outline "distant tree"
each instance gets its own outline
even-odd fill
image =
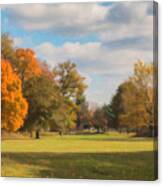
[[[83,95],[86,88],[87,87],[84,82],[85,78],[80,75],[76,68],[76,65],[74,64],[69,61],[58,65],[57,67],[53,69],[53,73],[58,84],[60,92],[63,97],[64,101],[64,104],[68,105],[69,110],[70,109],[69,113],[75,112],[73,113],[76,115],[77,125],[78,127],[80,124],[80,120],[79,116],[80,108],[81,103],[84,101],[84,97]],[[74,116],[73,118],[75,118]]]
[[[149,135],[154,135],[153,132],[154,132],[154,128],[158,126],[155,125],[157,125],[154,120],[154,115],[158,113],[155,113],[155,107],[154,109],[156,99],[155,90],[154,80],[156,68],[152,65],[154,64],[146,64],[142,61],[139,61],[135,64],[134,69],[134,74],[132,78],[130,79],[136,87],[138,92],[139,92],[141,99],[140,101],[143,105],[141,106],[145,108],[144,109],[147,115],[146,121],[146,125],[149,129],[151,134]]]
[[[24,120],[26,116],[28,108],[28,104],[24,97],[23,98],[22,92],[21,81],[17,75],[13,70],[10,63],[6,60],[2,60],[1,66],[2,68],[2,82],[1,89],[2,93],[1,97],[2,107],[2,129],[4,129],[10,132],[18,130],[22,125],[23,127]]]
[[[85,96],[84,96],[82,92],[81,95],[77,97],[76,103],[77,107],[77,113],[76,111],[77,117],[76,128],[79,129],[81,125],[81,115],[83,115],[85,111],[86,112],[87,112],[88,106],[86,102]],[[84,106],[86,110],[83,112],[83,108]],[[85,114],[86,116],[86,113]]]
[[[80,98],[84,91],[87,86],[86,86],[84,82],[85,78],[80,75],[76,68],[76,65],[74,64],[69,61],[59,64],[56,68],[55,67],[53,71],[55,75],[58,82],[59,87],[61,92],[63,96],[70,99],[76,103],[77,99]]]
[[[46,91],[47,93],[48,94],[44,97],[45,101],[45,102],[49,100],[49,105],[51,105],[48,110],[48,117],[46,118],[46,122],[44,126],[47,127],[45,126],[50,126],[51,129],[56,130],[62,134],[65,132],[66,132],[75,127],[76,116],[76,112],[74,110],[74,103],[69,99],[64,97],[54,77],[53,79],[50,71],[46,68],[46,72],[44,68],[43,73],[40,77],[41,79],[41,76],[45,76],[46,77],[46,81],[44,81],[43,85],[40,85],[41,89],[42,90],[38,91],[38,92],[40,96],[40,91],[43,91],[43,94],[46,94]],[[43,89],[44,83],[47,87],[45,90]],[[53,95],[52,99],[50,101],[50,96],[49,98],[48,95],[50,95],[52,96]],[[41,106],[42,108],[44,107],[42,106]],[[37,83],[38,85],[38,80]]]
[[[139,133],[142,133],[143,128],[147,128],[151,130],[150,135],[152,135],[152,133],[154,126],[154,106],[153,91],[154,93],[153,86],[153,65],[151,64],[144,64],[143,62],[139,61],[135,64],[134,71],[134,75],[125,82],[121,84],[117,90],[117,91],[112,100],[111,105],[114,115],[115,113],[115,119],[114,117],[113,122],[115,122],[115,126],[121,128],[125,128],[128,130],[136,130],[138,134]]]
[[[108,121],[106,111],[104,108],[105,107],[100,108],[96,108],[98,109],[94,112],[93,120],[94,118],[93,125],[97,130],[98,133],[103,132],[105,132],[107,130],[108,126]]]
[[[84,101],[83,101],[80,106],[80,111],[78,113],[78,123],[77,121],[78,127],[77,125],[78,129],[82,129],[82,128],[86,129],[90,128],[92,124],[91,121],[92,123],[91,113],[89,109],[89,105],[88,102]]]
[[[141,94],[136,88],[134,84],[131,82],[129,81],[124,83],[120,86],[121,92],[121,100],[122,112],[118,114],[120,115],[118,116],[119,122],[119,126],[122,128],[126,128],[127,130],[134,129],[138,129],[145,125],[146,125],[147,115],[145,109],[143,105],[144,100],[142,99]]]
[[[120,86],[119,86],[116,92],[111,101],[110,106],[114,115],[114,117],[110,118],[112,120],[110,121],[112,126],[114,127],[112,128],[118,129],[120,127],[119,124],[119,113],[122,113],[123,109],[121,102],[121,90]]]

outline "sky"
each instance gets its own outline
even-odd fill
[[[126,2],[122,2],[88,3],[72,3],[50,4],[32,4],[10,5],[3,5],[1,13],[1,27],[2,33],[6,32],[10,34],[14,41],[15,47],[32,48],[36,53],[38,58],[47,62],[51,68],[64,61],[70,60],[76,64],[80,74],[86,77],[85,81],[88,86],[85,94],[88,101],[100,105],[109,103],[119,85],[126,80],[132,75],[134,63],[138,60],[142,60],[147,63],[153,62],[153,18],[154,14],[152,1]]]

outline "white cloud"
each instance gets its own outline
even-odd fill
[[[126,39],[132,39],[130,43],[128,43],[127,47],[134,47],[149,48],[148,46],[151,45],[152,47],[153,39],[153,12],[152,14],[153,2],[116,2],[109,6],[102,6],[97,3],[73,3],[65,4],[67,3],[57,4],[32,4],[6,6],[6,12],[7,10],[10,17],[11,24],[16,24],[29,31],[44,31],[54,33],[55,38],[55,34],[59,34],[63,36],[63,37],[68,35],[72,37],[81,35],[84,36],[92,34],[98,34],[99,39],[98,40],[103,43],[109,44],[114,41],[122,43],[121,42]],[[139,40],[136,43],[134,40],[134,38]]]
[[[70,60],[77,61],[77,64],[80,60],[81,61],[84,63],[86,63],[88,61],[96,61],[97,56],[100,51],[101,45],[102,44],[98,42],[92,43],[81,44],[78,42],[74,43],[70,43],[68,42],[63,45],[64,46],[58,47],[49,42],[47,42],[35,47],[36,51],[43,57],[44,57],[50,61],[51,61],[50,65],[53,66],[59,62],[62,62],[66,60]]]
[[[35,47],[35,49],[40,56],[42,58],[47,59],[47,61],[50,65],[51,66],[55,66],[58,62],[62,62],[67,60],[71,60],[75,62],[81,70],[83,69],[88,72],[92,72],[96,74],[105,74],[110,72],[112,73],[118,71],[118,69],[124,69],[124,73],[125,73],[125,69],[132,66],[134,62],[140,58],[141,59],[151,62],[153,58],[152,52],[150,51],[145,51],[128,49],[110,50],[99,42],[91,42],[83,44],[77,43],[79,42],[73,43],[66,43],[62,46],[58,47],[53,44],[49,42],[45,42],[47,43],[43,43],[40,45]]]
[[[28,30],[49,30],[58,32],[62,32],[66,34],[71,34],[70,32],[84,33],[90,31],[96,31],[96,24],[101,23],[99,22],[103,21],[106,16],[108,8],[103,6],[101,6],[95,3],[84,3],[86,4],[80,3],[72,3],[70,4],[34,4],[31,6],[30,4],[22,5],[12,5],[12,7],[9,6],[7,7],[11,14],[11,18],[15,21],[22,27]]]
[[[88,3],[50,4],[36,4],[14,5],[5,7],[9,10],[9,13],[14,24],[17,24],[27,30],[33,31],[34,30],[44,30],[57,33],[68,35],[81,34],[100,33],[103,40],[111,40],[118,39],[126,37],[132,37],[136,34],[141,36],[148,35],[152,33],[152,17],[150,13],[149,15],[149,10],[152,6],[152,2],[116,2],[109,6],[102,6],[96,3]]]
[[[143,51],[143,50],[128,49],[110,50],[106,47],[101,44],[103,43],[96,42],[94,43],[92,42],[84,44],[76,43],[66,43],[62,46],[58,47],[48,42],[49,43],[44,43],[34,48],[41,57],[46,59],[49,65],[53,67],[60,62],[63,62],[67,60],[71,60],[76,63],[80,73],[86,77],[86,82],[89,86],[89,88],[86,92],[87,97],[89,101],[96,101],[101,104],[105,102],[109,102],[118,85],[125,80],[130,76],[133,70],[133,65],[138,59],[142,59],[146,62],[152,62],[153,57],[153,53],[147,50]],[[99,80],[97,83],[97,79]]]
[[[15,24],[17,24],[28,31],[47,31],[55,34],[59,34],[63,37],[68,35],[72,37],[82,35],[83,37],[92,34],[98,34],[99,37],[96,42],[89,42],[82,44],[80,42],[66,42],[59,46],[55,45],[48,40],[34,47],[34,48],[41,59],[45,59],[50,66],[54,67],[57,63],[66,61],[67,60],[71,60],[76,63],[79,70],[86,78],[86,83],[90,86],[86,93],[89,100],[93,102],[96,101],[99,103],[108,102],[118,85],[130,75],[133,69],[133,65],[139,58],[147,62],[152,62],[153,58],[153,16],[151,13],[151,9],[153,2],[136,2],[132,3],[126,2],[118,2],[108,6],[102,6],[96,3],[88,3],[84,4],[80,3],[62,4],[43,4],[23,5],[16,5],[11,7],[7,6],[11,21]],[[15,42],[20,44],[22,41],[15,37]]]
[[[142,37],[148,37],[152,38],[153,36],[153,15],[149,14],[149,8],[153,6],[153,2],[118,2],[120,3],[115,3],[108,13],[107,17],[108,25],[108,29],[103,31],[100,36],[103,42],[109,41],[122,40],[120,39],[128,38],[137,37],[135,38]]]

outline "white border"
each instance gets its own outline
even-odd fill
[[[74,186],[79,185],[77,186],[86,185],[92,186],[107,185],[122,185],[126,186],[137,185],[142,186],[159,185],[163,185],[163,174],[162,163],[163,150],[161,147],[161,145],[163,141],[163,114],[160,112],[163,112],[163,100],[160,95],[163,95],[163,87],[161,87],[162,82],[163,78],[163,61],[162,63],[163,55],[163,46],[162,48],[163,39],[161,33],[163,33],[163,24],[161,23],[163,18],[163,0],[156,0],[159,4],[159,180],[153,182],[139,181],[113,181],[107,180],[109,181],[95,180],[76,180],[56,179],[27,179],[19,178],[21,179],[11,178],[0,178],[0,185],[11,186],[9,185],[16,186],[35,186],[36,184],[40,186],[48,186],[52,185],[63,186]],[[56,0],[7,0],[0,0],[0,5],[3,4],[25,3],[47,3],[72,2],[94,2],[109,1],[107,0]],[[118,1],[116,0],[109,0],[112,1]],[[121,1],[125,1],[123,0],[118,0]],[[136,1],[140,1],[142,0],[138,0]],[[132,1],[134,0],[129,0]]]
[[[109,2],[118,1],[144,1],[142,0],[1,0],[0,4],[13,4],[22,3],[20,4],[25,3],[54,3],[69,2],[106,2],[111,1]],[[143,0],[146,1],[153,1],[151,0]],[[161,0],[156,1],[158,2]]]

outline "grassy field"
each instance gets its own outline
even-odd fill
[[[154,160],[155,156],[154,149],[154,140],[147,138],[134,138],[126,134],[110,133],[111,134],[83,135],[68,135],[60,137],[59,135],[49,134],[45,135],[39,140],[24,138],[25,139],[5,140],[2,141],[2,176],[29,177],[61,178],[107,179],[123,179],[146,180],[155,180],[155,171]]]

